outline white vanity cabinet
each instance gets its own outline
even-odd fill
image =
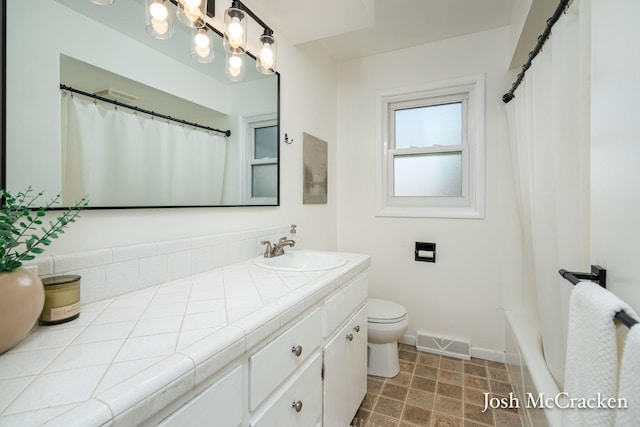
[[[301,367],[299,371],[290,379],[286,383],[275,395],[265,411],[257,416],[251,427],[311,427],[318,423],[322,415],[322,380],[321,376],[322,364],[321,353],[317,350],[308,363]]]
[[[282,333],[261,349],[250,356],[249,361],[249,405],[252,412],[268,396],[273,393],[276,387],[281,383],[310,357],[317,352],[322,341],[321,332],[321,309],[317,309]]]
[[[237,366],[230,372],[198,394],[158,425],[162,427],[198,427],[206,425],[214,425],[220,427],[235,427],[240,425],[244,416],[243,401],[243,383],[242,366]]]
[[[367,356],[367,320],[366,307],[362,307],[338,333],[323,348],[324,362],[323,415],[324,426],[349,425],[366,393],[367,383],[367,368],[366,364]]]
[[[324,305],[326,334],[329,334],[323,347],[324,374],[323,395],[323,425],[327,427],[349,425],[366,393],[367,383],[367,321],[366,300],[368,292],[368,282],[366,273],[357,278],[343,289],[327,300]]]
[[[218,427],[320,427],[349,426],[366,392],[367,378],[367,320],[366,303],[368,292],[368,278],[366,270],[322,299],[314,303],[296,319],[245,352],[243,356],[232,362],[230,371],[197,394],[161,422],[162,427],[214,425]]]

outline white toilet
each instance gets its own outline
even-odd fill
[[[402,337],[408,326],[408,319],[406,308],[399,304],[389,301],[369,297],[368,302],[368,374],[371,375],[385,377],[393,377],[398,374],[400,369],[399,365],[397,340]]]

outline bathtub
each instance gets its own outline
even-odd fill
[[[505,339],[506,349],[506,363],[513,385],[515,395],[521,403],[519,411],[524,426],[537,426],[562,427],[561,410],[556,408],[547,409],[535,408],[527,408],[525,404],[530,396],[538,396],[541,392],[547,397],[553,397],[558,395],[560,391],[544,360],[537,318],[533,313],[518,311],[506,311]]]

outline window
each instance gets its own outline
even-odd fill
[[[275,119],[269,119],[264,118],[255,118],[247,121],[247,136],[248,143],[245,193],[247,202],[259,204],[277,204],[278,188],[278,127]]]
[[[379,95],[380,138],[377,149],[377,216],[472,218],[482,218],[484,213],[484,87],[482,76],[460,80],[444,82],[416,89],[390,91]]]

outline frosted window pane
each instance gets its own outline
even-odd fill
[[[272,158],[277,158],[277,134],[278,126],[269,126],[267,127],[255,128],[254,135],[254,142],[255,146],[254,151],[255,155],[255,159]]]
[[[416,155],[398,156],[394,157],[394,196],[420,197],[429,196],[433,197],[450,196],[462,196],[462,152],[447,152]]]
[[[395,149],[415,147],[430,147],[438,145],[444,146],[455,145],[460,145],[462,140],[462,103],[448,104],[396,110],[395,113]]]
[[[262,165],[252,165],[252,197],[277,197],[277,164],[264,164]]]

